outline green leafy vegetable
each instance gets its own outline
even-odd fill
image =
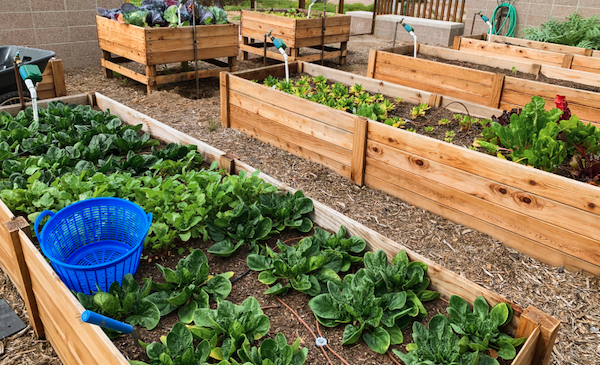
[[[311,219],[303,216],[315,210],[311,199],[305,197],[302,191],[298,190],[294,194],[288,193],[284,195],[264,195],[260,196],[259,205],[262,215],[270,217],[273,221],[273,228],[280,232],[287,227],[295,229],[301,232],[309,232],[313,226]]]
[[[259,348],[255,347],[250,348],[250,344],[247,340],[242,344],[242,348],[236,352],[244,365],[304,365],[308,352],[307,348],[300,349],[300,337],[292,345],[288,345],[285,337],[282,333],[278,333],[274,339],[265,339]],[[236,361],[232,359],[232,365],[243,365]]]

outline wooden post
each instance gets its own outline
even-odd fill
[[[341,42],[340,50],[339,65],[341,66],[345,65],[346,61],[346,57],[344,54],[345,51],[346,53],[347,47],[347,42]]]
[[[110,52],[108,51],[102,50],[102,55],[103,59],[108,60],[106,61],[111,61],[112,57]],[[113,71],[105,67],[104,69],[105,77],[108,78],[113,78]]]
[[[465,4],[466,0],[461,0],[461,5],[459,15],[460,13],[459,19],[458,17],[458,22],[462,22],[463,21],[464,13]]]
[[[498,108],[500,104],[505,76],[504,74],[496,73],[494,76],[491,86],[492,90],[490,98],[489,106],[493,108]]]
[[[247,37],[242,37],[242,44],[244,45],[248,45],[249,43],[249,38]],[[246,51],[242,51],[242,60],[248,60],[248,52]]]
[[[291,48],[290,50],[290,54],[289,61],[292,62],[296,60],[297,57],[298,59],[299,53],[299,48]]]
[[[377,50],[373,49],[371,49],[369,53],[368,65],[366,77],[373,78],[374,78],[375,69],[377,54]]]
[[[305,0],[299,0],[299,3],[298,8],[300,9],[304,9],[305,7]]]
[[[146,65],[146,76],[148,80],[147,89],[147,91],[148,95],[151,91],[155,91],[158,90],[158,86],[156,82],[157,71],[155,65]]]
[[[66,96],[67,94],[62,61],[57,59],[53,59],[55,60],[51,60],[50,65],[52,69],[53,78],[55,93],[56,97]],[[112,77],[112,70],[111,72],[110,72]]]
[[[366,152],[367,136],[368,122],[367,118],[361,117],[357,117],[355,120],[354,132],[352,149],[351,172],[351,181],[361,187],[364,183],[364,178],[365,166]]]
[[[372,26],[371,33],[369,34],[374,34],[375,30],[376,22],[376,17],[378,10],[378,0],[374,0],[374,7],[372,19]]]
[[[344,14],[344,0],[339,0],[339,6],[338,13],[340,14]]]
[[[225,128],[230,128],[229,107],[229,73],[225,72],[220,72],[220,91],[221,113],[221,125]]]
[[[565,54],[562,65],[562,68],[565,68],[570,69],[572,65],[574,56],[572,55],[574,54]]]
[[[541,333],[538,341],[533,359],[532,365],[548,365],[552,351],[558,332],[560,324],[560,321],[544,313],[534,307],[530,306],[521,314],[515,338],[528,337],[539,326]]]
[[[23,285],[24,293],[21,293],[26,306],[31,325],[38,337],[43,338],[45,337],[44,328],[39,313],[37,303],[32,287],[30,273],[24,258],[22,246],[19,236],[19,233],[22,229],[27,235],[31,236],[30,231],[29,224],[23,217],[19,216],[12,220],[4,223],[4,225],[10,234],[14,256],[15,256],[19,269],[20,279]]]
[[[232,72],[236,71],[237,69],[237,57],[228,57],[228,63],[229,71]]]
[[[452,49],[456,50],[460,50],[461,36],[455,36],[453,43],[453,45]]]
[[[233,155],[229,153],[220,156],[219,161],[219,168],[225,170],[226,173],[229,174],[235,173],[235,164],[236,156]]]

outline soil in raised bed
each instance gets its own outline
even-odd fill
[[[423,54],[418,54],[417,58],[453,65],[484,71],[503,74],[507,76],[514,77],[521,79],[536,81],[549,84],[587,91],[600,92],[600,87],[596,87],[588,85],[573,82],[566,80],[551,78],[544,76],[541,72],[538,77],[536,75],[519,71],[494,67],[470,62],[455,60],[451,60]],[[507,64],[511,62],[507,60]]]
[[[313,335],[299,322],[295,316],[272,296],[263,294],[267,287],[258,281],[258,272],[250,271],[232,284],[232,290],[227,300],[240,305],[246,298],[253,296],[258,300],[271,323],[270,331],[264,338],[274,338],[278,332],[283,332],[290,343],[299,336],[301,340],[301,346],[309,349],[306,364],[326,364],[327,360],[320,349],[316,347]],[[298,313],[317,335],[319,330],[322,336],[328,340],[328,344],[350,364],[365,364],[369,365],[393,363],[388,356],[375,353],[361,340],[353,345],[341,346],[344,324],[334,328],[328,328],[320,325],[318,330],[316,319],[308,305],[310,297],[293,289],[287,294],[280,297],[283,301]],[[178,260],[188,254],[187,248],[181,256],[174,250],[161,257],[154,256],[143,259],[135,276],[137,281],[142,285],[142,278],[152,277],[154,281],[163,282],[163,278],[156,266],[157,263],[174,270]],[[235,279],[247,270],[246,258],[248,254],[248,247],[244,246],[229,258],[223,258],[211,254],[207,254],[211,274],[233,271]],[[147,343],[160,341],[160,337],[166,335],[178,320],[177,310],[161,319],[157,327],[151,331],[137,327],[142,340]],[[113,340],[118,349],[130,360],[149,361],[144,349],[136,345],[132,337],[128,335],[119,337]],[[435,314],[442,313],[446,315],[447,301],[443,299],[423,303],[429,314],[420,322],[426,324]],[[293,245],[308,234],[287,230],[278,237],[273,237],[266,243],[273,248],[278,238],[289,245]],[[403,330],[404,344],[391,346],[389,350],[396,349],[404,352],[405,345],[412,342],[412,324]],[[185,246],[205,250],[214,242],[197,240]],[[336,364],[340,362],[329,351],[328,355]],[[348,272],[355,272],[360,266],[355,266]],[[216,304],[211,301],[211,307],[215,308]],[[261,340],[252,345],[260,345]],[[510,364],[509,360],[500,364]]]

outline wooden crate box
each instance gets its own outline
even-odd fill
[[[243,59],[248,59],[248,52],[264,56],[264,35],[272,29],[272,35],[283,40],[290,49],[288,61],[300,60],[309,62],[321,60],[321,54],[300,55],[300,49],[306,47],[315,49],[320,51],[323,43],[325,45],[323,59],[339,58],[340,65],[344,65],[347,53],[347,42],[349,41],[351,16],[338,14],[332,17],[330,12],[325,19],[325,36],[322,38],[323,18],[295,19],[269,14],[259,10],[242,10],[241,16],[242,54]],[[279,52],[267,50],[267,57],[283,61],[284,57]],[[333,43],[341,43],[340,48],[326,46]],[[271,47],[272,43],[267,39],[267,47]],[[274,9],[274,11],[286,11],[286,9]],[[322,12],[313,12],[313,14],[322,14]],[[304,8],[298,11],[307,12]],[[256,43],[251,43],[251,40],[256,40]]]
[[[97,15],[96,19],[99,45],[103,55],[101,62],[105,70],[106,77],[111,78],[113,71],[147,85],[147,91],[157,90],[157,85],[191,80],[195,79],[196,71],[186,71],[174,74],[162,75],[157,74],[156,65],[175,63],[186,63],[194,60],[193,27],[189,26],[161,28],[141,27],[125,24],[109,19]],[[237,56],[239,52],[239,26],[234,24],[196,26],[197,46],[197,59],[218,66],[218,68],[198,71],[198,78],[213,77],[217,76],[222,71],[232,71],[236,65]],[[122,66],[117,63],[133,61],[145,65],[145,74],[138,73]],[[216,60],[216,58],[228,58],[228,63]],[[112,54],[121,56],[115,59],[112,58]]]
[[[128,365],[127,361],[99,327],[82,323],[79,317],[84,309],[61,281],[28,236],[28,223],[22,218],[15,217],[0,199],[0,232],[0,265],[8,274],[25,300],[31,322],[39,336],[48,338],[65,365]],[[528,338],[512,365],[547,364],[561,323],[552,317],[531,306],[524,309],[494,293],[452,272],[332,209],[314,200],[315,210],[311,217],[316,224],[324,228],[337,231],[341,225],[345,225],[349,234],[363,237],[371,250],[383,249],[392,259],[401,248],[406,250],[410,259],[422,261],[427,264],[432,289],[440,292],[443,298],[458,294],[468,301],[473,301],[482,294],[491,305],[506,301],[513,308],[514,317],[506,329],[511,336]],[[143,131],[148,132],[166,143],[177,142],[197,145],[208,162],[219,161],[221,165],[236,173],[242,171],[255,172],[254,168],[230,156],[219,150],[106,97],[96,92],[95,97],[80,95],[68,98],[67,103],[96,104],[101,109],[108,108],[124,122],[130,124],[144,123]],[[285,191],[296,191],[263,173],[258,176]]]
[[[58,97],[66,96],[67,94],[62,60],[54,58],[49,60],[49,61],[43,73],[43,80],[38,84],[36,88],[39,99],[48,99]]]
[[[496,108],[505,109],[520,108],[531,101],[532,96],[537,95],[546,99],[546,109],[555,108],[554,99],[557,94],[566,96],[571,111],[585,121],[600,125],[600,93],[587,91],[508,76],[503,74],[484,71],[412,57],[413,53],[413,45],[408,45],[382,50],[371,50],[367,73],[368,77],[468,101]],[[484,64],[496,67],[518,67],[519,71],[538,73],[542,71],[533,64],[509,62],[501,58],[478,56],[480,57],[459,56],[456,51],[442,51],[437,47],[418,45],[420,54]],[[588,83],[600,85],[600,75],[587,73]],[[554,75],[555,67],[542,65],[541,70],[548,70],[548,75]],[[582,74],[577,71],[570,71],[575,73]]]
[[[309,160],[323,164],[360,185],[365,184],[457,222],[491,235],[506,245],[548,264],[600,274],[600,189],[591,185],[549,173],[383,124],[363,118],[278,91],[250,81],[264,79],[269,75],[284,76],[283,65],[221,75],[222,126],[238,129],[249,135]],[[382,94],[395,98],[399,96],[408,102],[447,106],[452,112],[465,112],[461,105],[448,105],[457,99],[303,62],[292,64],[292,71],[303,72],[312,76],[323,75],[331,81],[349,84],[359,83],[369,92]],[[501,115],[500,110],[463,101],[472,116],[489,118],[492,114]]]

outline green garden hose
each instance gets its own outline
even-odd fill
[[[494,11],[491,19],[492,25],[492,31],[495,35],[499,35],[504,28],[508,21],[508,28],[506,32],[505,36],[513,38],[517,22],[517,16],[516,9],[509,3],[502,3],[497,6]],[[509,10],[502,24],[498,29],[496,26],[496,21],[498,13],[505,7]]]

